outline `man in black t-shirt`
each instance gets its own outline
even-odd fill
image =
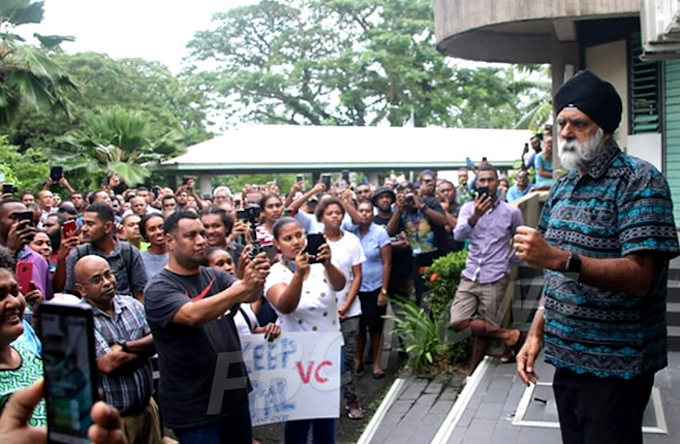
[[[264,252],[258,255],[246,266],[243,280],[238,280],[222,271],[200,266],[205,258],[207,244],[204,226],[196,213],[180,211],[169,216],[164,225],[170,260],[165,269],[154,277],[145,291],[145,304],[147,320],[152,332],[158,353],[161,377],[159,393],[162,418],[165,426],[171,428],[182,443],[214,442],[251,444],[252,434],[247,394],[250,386],[242,356],[240,343],[233,319],[238,304],[256,300],[262,295],[264,282],[269,272],[269,263]]]

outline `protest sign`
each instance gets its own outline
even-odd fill
[[[340,332],[311,332],[307,333],[285,333],[271,342],[265,340],[263,335],[242,335],[243,357],[253,388],[249,396],[251,417],[253,426],[291,420],[339,417],[339,404],[341,380],[341,351],[342,336]]]

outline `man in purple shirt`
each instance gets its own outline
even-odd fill
[[[521,342],[521,331],[499,328],[508,305],[504,299],[513,262],[510,242],[518,226],[523,225],[523,219],[519,209],[497,198],[498,178],[495,168],[488,164],[480,170],[477,177],[477,187],[478,193],[474,201],[465,203],[460,211],[458,220],[453,233],[455,240],[460,242],[470,238],[469,253],[458,290],[455,295],[451,309],[451,326],[456,332],[469,331],[476,339],[468,375],[472,373],[485,354],[490,339],[496,338],[504,341],[509,350],[504,362],[514,361],[514,356]]]
[[[43,298],[47,299],[51,299],[53,295],[53,289],[48,265],[44,258],[30,249],[27,244],[31,236],[35,234],[35,228],[26,222],[17,220],[18,214],[27,210],[26,206],[19,200],[12,198],[7,198],[0,201],[0,244],[11,250],[16,256],[18,262],[33,262],[33,276],[32,280],[36,287],[42,292]]]

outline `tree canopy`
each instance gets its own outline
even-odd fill
[[[64,70],[40,49],[26,44],[23,38],[13,32],[17,26],[40,23],[43,19],[44,1],[20,0],[1,0],[0,5],[0,129],[6,128],[14,122],[22,105],[45,109],[58,109],[68,114],[70,110],[70,104],[65,94],[68,90],[74,90],[75,86]],[[44,36],[37,33],[33,35],[40,41],[43,48],[54,49],[63,41],[73,41],[72,37],[55,35]]]
[[[11,142],[23,146],[63,147],[62,136],[70,131],[80,129],[90,115],[108,107],[118,107],[141,113],[145,116],[151,131],[151,137],[161,137],[170,131],[181,133],[180,141],[185,145],[197,143],[210,137],[205,125],[207,112],[207,107],[203,92],[197,88],[185,77],[172,75],[166,67],[156,62],[150,62],[140,59],[127,59],[115,60],[104,54],[88,52],[73,55],[57,54],[53,58],[69,75],[78,86],[80,91],[68,95],[73,109],[70,116],[63,114],[24,108],[9,133]]]
[[[378,124],[428,126],[511,127],[519,115],[519,94],[531,85],[516,80],[512,67],[467,68],[458,66],[435,50],[433,6],[431,0],[262,0],[259,4],[234,8],[214,15],[215,28],[197,33],[189,44],[191,71],[201,74],[202,86],[211,96],[214,106],[225,114],[227,123],[245,121],[263,123],[355,125],[374,125]]]

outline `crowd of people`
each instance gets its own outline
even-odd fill
[[[530,141],[534,153],[522,163],[514,185],[484,158],[477,167],[459,169],[456,185],[424,169],[413,183],[391,174],[380,187],[367,183],[350,184],[344,174],[334,182],[323,180],[307,186],[300,177],[285,195],[274,183],[247,186],[235,195],[225,186],[216,187],[211,195],[198,197],[191,177],[175,190],[162,187],[125,188],[115,174],[99,189],[80,194],[62,176],[35,194],[4,195],[0,201],[0,349],[0,410],[16,409],[9,396],[34,398],[35,393],[19,391],[41,378],[41,345],[31,325],[31,313],[46,299],[85,305],[94,310],[97,365],[105,401],[121,413],[114,425],[130,443],[156,443],[162,441],[164,425],[183,443],[252,443],[253,438],[248,405],[249,380],[243,360],[226,365],[229,384],[217,387],[214,376],[222,355],[241,355],[240,334],[263,333],[270,340],[289,332],[341,332],[344,344],[342,386],[345,411],[350,420],[365,416],[355,384],[369,362],[373,379],[385,377],[380,358],[384,315],[390,297],[401,296],[423,303],[423,269],[445,254],[466,248],[469,256],[451,307],[451,329],[470,332],[476,339],[470,371],[483,359],[490,338],[505,342],[504,362],[516,362],[524,382],[536,382],[533,364],[545,340],[547,360],[557,366],[555,386],[564,442],[583,442],[582,436],[607,437],[618,427],[627,440],[638,430],[655,371],[665,366],[665,326],[663,316],[668,260],[679,253],[667,183],[651,165],[624,155],[611,137],[620,120],[621,101],[611,86],[587,72],[574,77],[554,97],[560,160],[570,172],[553,179],[552,127]],[[510,270],[520,261],[546,270],[546,290],[528,338],[520,330],[502,328]],[[283,429],[286,443],[306,443],[311,432],[315,442],[334,443],[335,418],[287,421]],[[508,203],[541,188],[551,190],[537,229],[525,227],[520,210]],[[606,387],[607,396],[635,393],[613,414],[594,387]],[[31,416],[22,415],[22,426],[45,424],[45,406],[36,399]],[[30,282],[21,288],[14,272],[24,263],[32,263]],[[157,354],[161,381],[154,396],[153,358]],[[61,186],[69,191],[69,200],[56,199],[49,186]],[[582,421],[585,407],[603,417],[603,422]],[[307,248],[315,234],[318,249]],[[0,434],[8,421],[3,413]]]
[[[365,415],[356,388],[357,378],[364,376],[364,363],[371,365],[370,377],[381,380],[385,375],[381,362],[383,319],[390,296],[415,294],[420,304],[424,287],[421,268],[442,255],[465,245],[453,236],[460,206],[454,186],[427,169],[420,174],[415,184],[389,178],[381,188],[368,183],[348,184],[342,176],[328,188],[323,180],[308,187],[299,179],[285,196],[274,183],[247,186],[235,195],[225,186],[216,187],[211,196],[198,197],[191,177],[175,190],[159,187],[126,188],[114,174],[102,188],[82,194],[72,188],[66,178],[48,179],[41,191],[4,195],[0,203],[0,243],[10,261],[6,267],[10,277],[20,264],[32,262],[30,288],[17,290],[25,302],[21,312],[23,332],[11,341],[34,379],[40,375],[41,344],[31,325],[32,312],[45,300],[86,305],[94,311],[97,365],[105,400],[121,412],[121,426],[129,442],[159,443],[164,436],[160,418],[181,442],[204,442],[207,436],[228,437],[234,442],[250,442],[252,437],[246,410],[248,384],[230,393],[214,414],[207,414],[217,354],[240,351],[239,334],[263,333],[273,340],[282,332],[309,331],[341,331],[343,339],[342,393],[347,417],[358,420]],[[305,442],[308,431],[328,442],[334,434],[334,419],[290,422],[284,428],[286,442]],[[321,235],[321,244],[314,258],[306,252],[307,235]],[[161,376],[156,397],[152,380],[153,356],[157,353]],[[44,406],[35,410],[36,425],[45,422]],[[58,186],[69,192],[69,199],[55,199]],[[7,391],[7,397],[26,380],[12,377],[19,384]],[[244,367],[229,377],[246,377]],[[231,426],[213,428],[217,422]]]

